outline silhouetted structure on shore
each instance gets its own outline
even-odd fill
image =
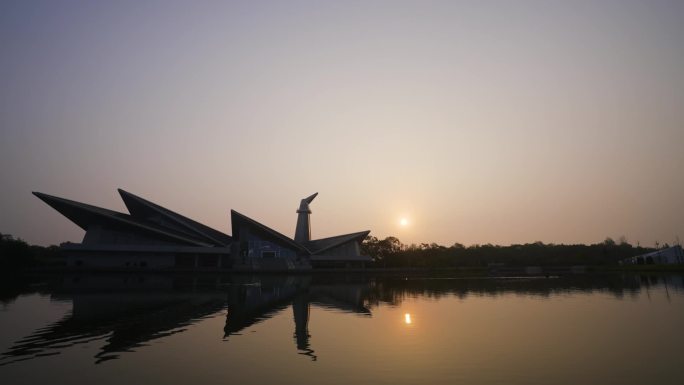
[[[669,265],[684,264],[684,253],[680,245],[658,250],[621,260],[620,265]]]
[[[128,192],[118,189],[120,194],[130,214],[122,213],[37,192],[35,195],[83,229],[86,233],[81,243],[65,243],[60,247],[67,257],[67,265],[76,268],[102,269],[216,269],[281,271],[310,269],[315,266],[332,267],[363,267],[372,258],[360,254],[360,244],[370,231],[359,232],[315,240],[311,240],[310,211],[309,205],[318,193],[301,200],[294,240],[236,211],[231,210],[233,236],[223,233]]]

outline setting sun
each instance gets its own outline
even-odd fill
[[[407,218],[401,218],[399,223],[400,223],[401,226],[408,226],[409,222]]]

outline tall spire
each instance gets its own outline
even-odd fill
[[[301,200],[299,208],[296,212],[298,213],[298,217],[296,227],[295,236],[294,240],[297,242],[306,242],[311,240],[310,216],[311,212],[309,205],[319,193],[315,193],[308,197]]]

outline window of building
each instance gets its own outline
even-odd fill
[[[263,250],[261,254],[262,258],[275,258],[276,256],[276,251],[267,251]]]

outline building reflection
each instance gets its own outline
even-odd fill
[[[313,283],[311,276],[279,277],[275,276],[255,277],[251,282],[244,284],[231,286],[227,308],[226,323],[224,329],[224,339],[228,340],[231,335],[237,335],[243,330],[270,317],[292,305],[294,324],[294,338],[299,354],[309,356],[314,362],[317,357],[310,343],[311,336],[308,329],[311,304],[363,316],[370,316],[371,312],[364,304],[364,294],[368,291],[369,283],[331,283],[325,284]]]
[[[240,275],[236,276],[192,275],[81,275],[50,276],[53,281],[45,285],[35,285],[27,282],[3,292],[2,303],[9,303],[20,294],[43,293],[53,300],[71,302],[73,310],[62,319],[44,327],[17,341],[0,356],[0,365],[34,358],[59,354],[69,347],[95,342],[99,348],[94,357],[96,363],[119,358],[125,353],[135,352],[154,341],[185,331],[192,325],[206,318],[221,316],[226,311],[222,337],[227,343],[246,329],[269,319],[292,307],[293,342],[297,352],[315,361],[317,357],[309,328],[310,310],[312,306],[370,318],[372,307],[399,304],[406,298],[418,296],[434,298],[445,296],[466,297],[471,294],[496,296],[508,292],[533,296],[547,296],[559,293],[586,292],[608,292],[619,298],[645,291],[649,296],[652,289],[661,288],[669,300],[670,292],[684,291],[684,277],[679,275],[633,274],[585,274],[553,278],[536,277],[460,278],[412,277],[393,276],[379,277],[344,275]],[[403,322],[408,325],[414,322],[412,314],[405,313]]]
[[[363,304],[367,283],[312,284],[311,276],[236,276],[232,277],[141,275],[69,275],[50,288],[51,300],[72,302],[72,311],[62,319],[36,331],[16,342],[0,356],[0,366],[18,361],[59,354],[68,347],[95,342],[102,345],[94,357],[96,363],[119,358],[123,353],[134,352],[156,340],[184,332],[194,323],[227,311],[223,335],[224,341],[251,326],[268,319],[292,305],[294,324],[294,342],[299,353],[316,361],[317,357],[311,346],[308,326],[311,304],[367,316],[371,313]]]
[[[72,302],[72,311],[62,319],[36,331],[32,334],[18,341],[7,351],[1,354],[0,365],[15,361],[58,354],[66,348],[96,341],[102,341],[101,347],[94,357],[96,363],[118,358],[123,353],[133,351],[147,345],[152,341],[185,331],[188,326],[223,309],[225,304],[225,296],[219,292],[179,292],[171,290],[160,290],[164,283],[157,281],[145,286],[141,277],[69,277],[51,296],[51,300]],[[78,291],[74,291],[79,283],[83,284]],[[107,288],[106,282],[115,284]]]

